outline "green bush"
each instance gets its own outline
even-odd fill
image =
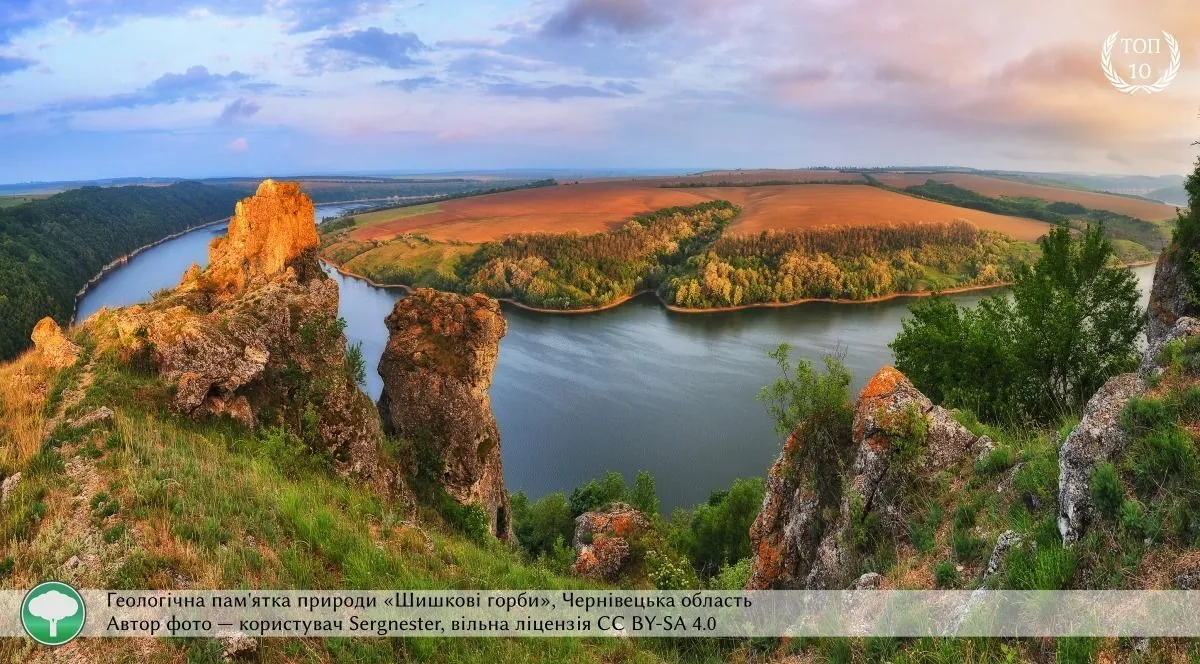
[[[710,581],[709,588],[715,590],[742,590],[749,582],[752,570],[752,558],[747,557],[732,565],[723,565],[720,570]]]
[[[1135,500],[1127,500],[1122,505],[1120,511],[1120,523],[1122,531],[1130,538],[1134,540],[1141,540],[1146,533],[1146,517],[1144,509],[1141,503]]]
[[[946,589],[955,587],[958,583],[959,576],[956,566],[953,562],[948,560],[938,563],[934,570],[935,582],[938,588]]]
[[[519,543],[531,558],[554,554],[556,542],[570,542],[573,536],[575,525],[570,506],[563,492],[556,492],[543,497],[536,502],[531,504],[523,491],[511,496],[510,503],[514,533]]]
[[[1127,457],[1135,487],[1141,496],[1153,496],[1169,485],[1181,485],[1189,488],[1195,484],[1197,473],[1197,460],[1190,434],[1175,425],[1157,430],[1135,439],[1128,450]]]
[[[1161,400],[1145,397],[1133,397],[1128,402],[1119,415],[1119,420],[1123,428],[1133,436],[1142,435],[1172,421],[1174,416],[1167,404]]]
[[[573,518],[585,513],[601,510],[612,503],[626,499],[627,491],[624,479],[621,474],[615,471],[608,471],[598,480],[592,480],[574,489],[570,495],[569,502]]]
[[[651,517],[659,516],[660,505],[653,476],[647,471],[643,470],[637,473],[634,486],[630,496],[630,502],[634,508]]]
[[[1093,469],[1090,481],[1091,494],[1099,512],[1106,517],[1115,517],[1123,504],[1125,497],[1125,492],[1115,467],[1110,463],[1105,462],[1099,464]]]
[[[1074,551],[1057,545],[1042,545],[1035,548],[1027,547],[1020,547],[1013,550],[1006,561],[1005,581],[1003,587],[1016,590],[1058,590],[1067,588],[1074,575],[1077,560]]]
[[[749,531],[760,510],[766,488],[764,479],[756,477],[736,480],[728,491],[716,491],[711,494],[708,502],[697,506],[686,521],[686,528],[681,527],[672,532],[671,541],[676,548],[687,555],[697,573],[706,578],[718,573],[723,566],[733,564],[751,555]]]

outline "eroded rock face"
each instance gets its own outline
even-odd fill
[[[80,348],[72,342],[66,338],[60,326],[51,317],[45,317],[38,322],[33,329],[31,337],[35,347],[47,364],[60,368],[65,368],[74,364],[78,359]]]
[[[311,202],[295,184],[267,181],[260,186],[256,195],[239,203],[227,237],[210,244],[210,268],[202,271],[193,265],[175,291],[150,303],[111,312],[125,352],[151,355],[163,378],[173,387],[172,409],[195,417],[226,414],[248,425],[281,424],[332,457],[340,470],[378,479],[385,477],[379,462],[381,427],[371,400],[358,389],[346,368],[346,343],[337,318],[338,288],[321,270],[312,250],[317,242]]]
[[[1153,347],[1162,340],[1175,325],[1177,320],[1184,316],[1195,316],[1199,313],[1188,297],[1188,285],[1186,276],[1183,251],[1172,246],[1161,254],[1157,263],[1148,307],[1147,338],[1149,345]]]
[[[1088,401],[1081,422],[1069,434],[1059,451],[1059,477],[1058,524],[1064,543],[1070,543],[1080,538],[1092,518],[1094,510],[1090,489],[1091,473],[1098,463],[1110,459],[1123,450],[1130,440],[1119,421],[1119,413],[1130,399],[1145,393],[1145,382],[1136,374],[1124,374],[1112,378]]]
[[[430,441],[441,453],[444,463],[442,485],[460,503],[480,503],[488,514],[492,532],[503,540],[511,538],[511,518],[502,470],[499,431],[492,413],[488,393],[499,349],[499,342],[508,329],[497,301],[481,295],[464,296],[419,288],[414,294],[398,302],[386,321],[390,336],[378,368],[385,386],[378,405],[386,431],[414,441]]]
[[[821,499],[812,489],[813,463],[798,463],[805,436],[802,425],[787,439],[782,456],[771,469],[763,509],[751,530],[752,547],[755,552],[749,589],[817,589],[846,587],[849,576],[847,542],[851,541],[850,525],[853,512],[878,514],[883,528],[900,531],[906,522],[895,499],[912,471],[929,476],[976,456],[986,442],[956,422],[948,411],[931,403],[899,370],[884,366],[864,387],[855,404],[850,446],[853,456],[849,480],[834,500]],[[915,467],[893,473],[896,460],[915,444],[920,447]],[[902,440],[910,435],[921,440]]]
[[[311,199],[302,193],[298,183],[277,182],[267,179],[260,184],[255,195],[238,203],[226,235],[213,241],[210,248],[210,262],[205,275],[211,288],[226,294],[240,292],[252,283],[281,273],[299,258],[319,246],[319,239],[314,221],[314,209]]]
[[[644,514],[627,504],[615,503],[602,511],[585,513],[576,518],[576,526],[572,544],[577,556],[572,571],[578,575],[591,578],[613,580],[617,578],[630,556],[630,539],[649,529],[649,521]]]

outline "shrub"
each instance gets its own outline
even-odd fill
[[[633,507],[647,515],[653,517],[659,514],[660,506],[656,491],[655,481],[653,477],[648,471],[642,470],[637,473],[634,486],[630,496],[630,501]]]
[[[570,542],[573,536],[575,525],[570,506],[563,492],[556,492],[543,497],[536,502],[531,504],[524,492],[519,492],[511,497],[510,501],[513,529],[519,543],[531,558],[554,553],[556,542]]]
[[[1091,494],[1099,512],[1106,517],[1115,517],[1122,506],[1125,496],[1125,492],[1118,475],[1116,468],[1110,463],[1105,462],[1097,465],[1092,472],[1090,482]]]
[[[956,586],[958,582],[958,572],[955,564],[948,559],[937,564],[934,571],[935,581],[938,588],[952,588]]]
[[[1035,548],[1020,547],[1013,550],[1006,561],[1006,577],[1003,587],[1016,590],[1057,590],[1066,588],[1074,574],[1076,563],[1075,551],[1056,545]]]
[[[722,566],[732,564],[751,555],[749,531],[760,510],[766,488],[764,480],[758,477],[736,480],[728,491],[713,491],[708,502],[698,506],[692,512],[685,531],[674,536],[676,547],[687,555],[696,571],[703,577],[708,577],[719,572]]]
[[[1122,505],[1120,511],[1120,522],[1122,530],[1126,535],[1132,539],[1141,540],[1145,534],[1146,517],[1144,509],[1141,503],[1135,500],[1127,500]]]
[[[1136,436],[1144,434],[1170,422],[1172,418],[1171,410],[1164,401],[1152,398],[1132,397],[1120,413],[1119,420],[1123,428],[1132,435]]]
[[[649,569],[648,575],[657,590],[685,590],[696,586],[694,575],[687,570],[685,565],[678,564],[668,556],[656,550],[647,550],[646,557]]]
[[[356,342],[348,346],[344,358],[344,367],[345,375],[356,384],[360,386],[366,386],[366,365],[363,353],[361,342]]]
[[[627,494],[624,478],[617,471],[608,471],[598,480],[592,480],[576,488],[570,495],[569,502],[573,518],[587,512],[598,511],[615,502],[625,499]]]
[[[709,587],[714,590],[742,590],[749,582],[752,570],[752,558],[747,557],[732,565],[722,566],[718,574],[712,577]]]
[[[1190,434],[1175,425],[1157,430],[1135,439],[1131,445],[1127,456],[1135,487],[1143,497],[1155,495],[1168,484],[1190,486],[1195,483],[1197,472],[1197,461]]]

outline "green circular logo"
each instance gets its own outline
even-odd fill
[[[22,603],[21,612],[22,625],[28,635],[41,644],[51,646],[60,646],[72,640],[82,631],[86,616],[86,609],[81,595],[70,585],[55,581],[47,581],[39,584],[27,593]]]

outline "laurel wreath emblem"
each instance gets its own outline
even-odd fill
[[[1166,71],[1153,84],[1129,84],[1116,72],[1111,62],[1111,54],[1118,37],[1119,30],[1108,36],[1103,46],[1101,62],[1103,72],[1112,85],[1123,93],[1133,94],[1144,91],[1148,94],[1162,91],[1171,83],[1179,72],[1181,57],[1178,41],[1169,33],[1162,31],[1171,54],[1170,64]]]

